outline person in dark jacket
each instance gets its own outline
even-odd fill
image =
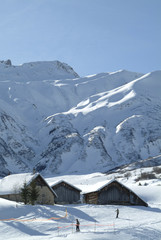
[[[118,218],[119,213],[119,209],[117,207],[116,214],[116,218]]]
[[[80,221],[79,223],[78,219],[76,219],[76,230],[77,232],[80,231],[80,226],[79,228],[80,225]]]

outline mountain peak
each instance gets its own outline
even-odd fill
[[[1,66],[3,63],[3,65],[12,66],[11,60],[9,59],[7,60],[1,60],[0,62]]]
[[[43,68],[48,71],[49,70],[50,72],[54,71],[52,72],[58,73],[63,75],[65,73],[72,74],[74,78],[75,77],[79,77],[79,75],[74,71],[72,67],[65,63],[61,62],[57,60],[53,61],[40,61],[25,63],[21,65],[23,67],[24,66],[28,67],[27,66],[34,68],[35,68],[36,71],[38,68],[44,69]]]
[[[6,80],[6,76],[7,76],[7,80],[18,81],[18,82],[27,81],[37,81],[50,80],[71,79],[78,78],[79,76],[73,69],[72,67],[65,63],[63,63],[59,61],[41,61],[25,63],[18,66],[14,66],[11,64],[11,60],[6,60],[8,61],[0,61],[1,66],[0,77],[3,81]],[[6,68],[6,66],[11,66],[11,68]]]

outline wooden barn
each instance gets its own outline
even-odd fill
[[[84,198],[84,202],[90,204],[98,204],[103,205],[108,204],[115,205],[135,205],[148,206],[148,204],[144,201],[131,190],[121,183],[116,180],[113,180],[94,191],[85,193],[83,194]]]
[[[76,203],[80,202],[80,194],[81,190],[74,186],[70,184],[63,180],[62,180],[60,181],[59,181],[51,185],[52,188],[57,195],[58,196],[55,200],[55,203],[60,204],[69,204]]]
[[[0,180],[0,197],[5,199],[14,201],[18,202],[22,202],[21,194],[21,190],[25,182],[27,186],[29,190],[30,188],[32,183],[35,182],[39,195],[37,201],[36,200],[35,204],[42,204],[53,205],[55,201],[54,201],[57,196],[55,192],[53,190],[48,184],[42,176],[38,173],[24,173],[20,174],[12,174],[7,176]]]

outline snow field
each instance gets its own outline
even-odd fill
[[[135,190],[139,189],[140,193],[139,196],[149,201],[153,200],[153,204],[149,204],[149,207],[137,206],[127,206],[105,205],[89,205],[85,204],[69,205],[57,205],[51,206],[39,205],[33,206],[27,205],[27,206],[0,198],[0,240],[5,238],[10,240],[14,239],[19,240],[27,240],[31,239],[36,240],[65,239],[69,240],[86,240],[90,239],[95,240],[124,240],[122,239],[131,240],[137,239],[156,240],[161,240],[161,205],[159,201],[159,186],[135,186]],[[71,178],[77,180],[77,184],[80,183],[79,186],[86,182],[88,188],[91,183],[101,182],[103,183],[105,179],[105,175],[97,173],[89,175],[71,177],[66,175],[66,179]],[[78,217],[80,224],[80,232],[75,232],[75,222]],[[118,207],[120,211],[119,218],[116,220],[116,210]],[[67,218],[65,216],[67,208]],[[51,183],[54,179],[50,179]]]
[[[145,207],[117,206],[109,206],[87,205],[83,204],[79,205],[70,205],[62,206],[58,205],[52,206],[25,206],[11,202],[6,200],[0,199],[0,209],[1,217],[6,218],[13,217],[17,218],[16,222],[12,220],[8,221],[0,221],[0,233],[1,231],[0,239],[26,239],[24,240],[33,239],[33,240],[42,239],[48,240],[53,238],[56,239],[85,239],[83,240],[92,239],[138,239],[161,239],[161,208],[155,206]],[[47,220],[52,217],[60,217],[64,216],[66,207],[68,214],[67,218],[56,220]],[[80,232],[75,232],[75,219],[78,218],[80,222]],[[118,220],[115,217],[115,211],[117,207],[119,207],[120,213]],[[26,219],[30,221],[22,221]]]

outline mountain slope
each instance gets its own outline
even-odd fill
[[[61,146],[56,148],[65,154],[68,151],[63,148],[67,143],[66,137],[69,129],[68,126],[70,124],[74,130],[70,133],[70,137],[76,144],[76,138],[74,137],[78,135],[82,138],[83,146],[84,158],[76,158],[71,148],[67,150],[70,152],[70,161],[67,163],[67,158],[63,158],[58,164],[62,166],[67,165],[71,167],[67,169],[73,172],[79,169],[79,171],[97,171],[108,170],[117,166],[133,162],[150,157],[158,155],[161,151],[161,101],[159,92],[153,90],[156,88],[149,88],[146,84],[160,88],[160,74],[156,73],[146,75],[122,86],[109,91],[97,94],[92,96],[78,104],[77,106],[64,113],[56,114],[46,119],[50,132],[53,136],[50,143],[54,146],[56,136],[54,132],[56,122],[61,123],[60,126],[64,123],[65,129],[63,138],[61,135]],[[55,164],[55,158],[47,149],[45,152],[45,159],[52,159],[52,163]],[[44,155],[37,167],[42,166],[42,161],[44,164]],[[76,153],[80,153],[78,149]]]
[[[77,75],[71,67],[57,61],[52,62],[43,62],[23,64],[24,65],[16,67],[4,62],[0,62],[0,112],[1,114],[0,161],[3,166],[0,174],[5,175],[8,170],[12,172],[19,172],[31,170],[34,166],[44,174],[84,172],[105,171],[122,165],[127,164],[158,155],[161,153],[161,99],[160,95],[161,85],[161,71],[158,71],[144,75],[139,73],[135,73],[122,70],[112,73],[103,73],[81,78]]]

